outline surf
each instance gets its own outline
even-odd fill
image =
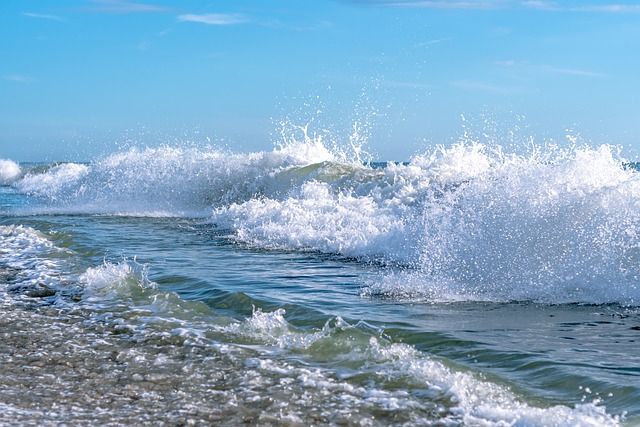
[[[6,159],[0,159],[0,185],[3,186],[14,184],[13,183],[18,180],[22,173],[22,169],[20,168],[19,164],[13,161]]]
[[[215,147],[171,146],[132,148],[85,163],[64,163],[14,174],[12,187],[39,202],[27,207],[25,212],[197,218],[241,244],[262,249],[321,252],[386,267],[385,280],[367,287],[365,295],[439,300],[526,301],[545,303],[580,303],[636,305],[640,303],[640,176],[615,146],[532,146],[523,152],[509,152],[500,146],[468,141],[437,147],[412,157],[408,162],[363,163],[356,149],[349,158],[320,137],[309,136],[305,129],[284,139],[273,151],[237,153]]]
[[[393,341],[382,327],[325,315],[325,325],[300,327],[283,308],[268,311],[256,308],[246,317],[238,315],[241,307],[234,307],[235,317],[222,316],[215,312],[223,307],[184,299],[150,279],[150,267],[130,259],[87,266],[79,253],[61,246],[66,236],[47,234],[26,226],[0,226],[0,246],[12,250],[0,253],[0,264],[12,269],[16,281],[27,283],[44,279],[54,293],[47,296],[29,296],[0,286],[5,311],[13,315],[11,304],[32,303],[26,312],[33,324],[53,324],[54,332],[47,337],[68,350],[46,360],[48,364],[63,372],[91,367],[97,360],[102,368],[100,381],[112,386],[129,380],[127,387],[115,387],[110,397],[151,386],[151,397],[175,392],[175,383],[198,396],[210,396],[208,401],[221,404],[232,400],[247,405],[245,412],[251,415],[251,402],[278,406],[274,416],[303,423],[309,416],[308,411],[322,401],[322,412],[311,416],[334,422],[353,421],[354,414],[382,414],[404,423],[428,423],[501,425],[505,423],[533,425],[619,425],[619,417],[609,415],[598,397],[571,407],[558,404],[537,405],[518,396],[505,385],[489,381],[483,376],[444,359],[420,351],[411,345]],[[17,407],[6,406],[7,411],[14,416],[28,417]],[[213,382],[203,379],[222,371]],[[50,386],[56,390],[61,387],[59,381]],[[34,305],[33,298],[47,301]]]

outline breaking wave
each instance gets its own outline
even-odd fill
[[[300,141],[292,140],[270,152],[234,153],[213,147],[197,148],[168,147],[132,149],[84,164],[64,164],[26,173],[12,185],[42,202],[29,208],[32,212],[71,212],[123,215],[195,217],[209,219],[214,228],[228,232],[235,240],[258,248],[315,251],[334,254],[388,267],[383,280],[368,287],[362,294],[397,298],[449,300],[530,301],[550,303],[616,303],[636,306],[640,301],[640,180],[638,172],[629,166],[614,147],[534,147],[524,154],[508,153],[500,147],[467,142],[436,148],[402,163],[363,163],[326,147],[321,139],[305,135]]]

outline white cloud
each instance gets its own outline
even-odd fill
[[[488,30],[488,35],[492,37],[502,37],[511,35],[514,31],[510,28],[502,27],[494,27],[489,29]]]
[[[592,12],[598,12],[621,13],[640,13],[640,5],[604,5],[602,6],[586,5],[582,6],[571,9],[577,11]]]
[[[258,22],[258,24],[268,28],[281,29],[287,30],[304,32],[305,31],[314,31],[332,28],[333,24],[329,21],[323,20],[317,20],[313,22],[306,24],[293,24],[284,23],[278,20],[271,20],[269,21]]]
[[[32,13],[28,12],[23,12],[22,15],[28,17],[42,19],[53,20],[63,22],[67,21],[63,18],[58,16],[45,14]]]
[[[501,94],[508,94],[519,93],[520,91],[516,89],[492,84],[480,81],[468,80],[458,80],[451,82],[451,85],[458,88],[466,90],[487,92]]]
[[[387,87],[398,88],[403,89],[432,89],[435,87],[430,84],[414,82],[402,81],[384,80],[380,83]]]
[[[471,9],[492,10],[515,9],[528,9],[546,11],[577,12],[629,13],[640,13],[640,3],[636,4],[610,4],[606,5],[592,4],[586,4],[579,6],[568,6],[554,1],[538,0],[478,0],[474,1],[470,0],[342,0],[347,2],[390,7],[420,8],[439,9]]]
[[[603,74],[590,71],[575,69],[560,68],[549,66],[543,66],[542,69],[552,73],[561,74],[580,76],[587,77],[600,78],[607,77]]]
[[[247,18],[243,15],[239,14],[225,14],[212,13],[208,14],[184,14],[178,16],[178,22],[195,22],[210,25],[230,25],[239,24],[247,22]]]
[[[532,1],[526,1],[522,2],[522,5],[527,8],[539,10],[545,10],[549,11],[554,10],[559,10],[556,4],[552,2],[544,1],[534,0]]]
[[[117,13],[130,13],[153,12],[169,12],[173,10],[167,7],[144,3],[133,2],[125,0],[91,0],[96,6],[83,8],[82,10],[90,12]]]
[[[416,1],[394,2],[386,3],[385,6],[422,8],[439,9],[481,9],[485,10],[502,9],[508,5],[507,1],[496,0],[492,1],[491,0],[479,1],[460,1],[438,0],[434,0],[430,1]]]
[[[514,60],[504,60],[502,61],[494,61],[494,64],[507,67],[513,67],[519,64]]]
[[[591,71],[578,69],[557,67],[549,65],[538,65],[534,64],[529,61],[517,61],[509,58],[508,60],[494,61],[493,64],[513,70],[521,72],[534,73],[561,74],[595,78],[603,78],[608,77],[604,74]]]
[[[13,74],[11,75],[4,75],[1,77],[5,80],[6,80],[18,83],[26,84],[34,82],[33,81],[33,79],[29,77],[22,75]]]
[[[437,44],[449,41],[454,39],[450,37],[446,37],[444,38],[434,39],[419,43],[418,46],[428,46]]]

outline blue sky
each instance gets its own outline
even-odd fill
[[[0,29],[0,157],[21,161],[53,161],[86,160],[129,146],[210,142],[243,152],[273,149],[283,119],[320,133],[329,131],[337,144],[346,144],[356,122],[368,140],[368,149],[377,160],[404,160],[437,144],[450,144],[467,131],[474,137],[507,146],[533,140],[540,145],[549,141],[564,143],[568,134],[592,145],[610,143],[624,146],[626,156],[635,160],[640,149],[640,2],[475,0],[250,0],[204,2],[187,0],[69,0],[62,2],[24,0],[3,2]]]

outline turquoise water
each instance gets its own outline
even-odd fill
[[[28,425],[178,425],[182,424],[333,425],[432,425],[543,426],[640,425],[640,398],[639,177],[607,146],[511,155],[468,144],[435,151],[401,164],[365,166],[338,158],[319,143],[310,141],[264,153],[231,153],[212,148],[133,149],[82,164],[19,165],[19,171],[3,170],[4,187],[0,187],[0,292],[2,296],[0,423]]]

